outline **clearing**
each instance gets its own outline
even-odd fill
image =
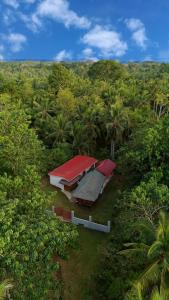
[[[92,296],[92,288],[94,288],[92,281],[92,277],[98,265],[107,242],[110,236],[110,234],[103,233],[86,229],[84,227],[78,226],[77,228],[79,232],[79,245],[78,249],[72,251],[68,260],[68,261],[61,261],[62,271],[62,275],[64,283],[64,300],[95,300]],[[56,196],[53,205],[56,207],[62,207],[66,209],[75,211],[75,216],[87,219],[91,215],[94,221],[105,224],[108,220],[112,220],[112,212],[118,198],[119,192],[125,189],[126,183],[123,177],[115,175],[112,179],[101,196],[95,204],[91,207],[78,206],[78,205],[70,202],[62,192],[58,190],[54,187],[50,185],[47,178],[43,179],[43,188],[47,191],[52,191],[56,192]]]

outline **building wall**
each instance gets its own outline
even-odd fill
[[[76,199],[76,203],[78,203],[80,205],[88,206],[92,206],[95,202],[96,201],[91,201],[78,198],[74,198]]]
[[[74,183],[74,184],[70,186],[64,185],[64,190],[69,191],[71,191],[77,187],[77,183]]]
[[[75,217],[74,215],[74,211],[72,211],[71,214],[71,220],[73,224],[78,225],[82,225],[86,228],[94,230],[103,232],[108,233],[109,233],[111,229],[111,224],[109,220],[107,223],[107,225],[105,225],[93,222],[91,216],[89,216],[89,220],[87,220]]]
[[[107,177],[104,183],[100,192],[100,194],[102,194],[105,188],[110,181],[113,175],[109,175],[111,176]]]
[[[50,175],[50,184],[54,186],[58,187],[63,190],[64,189],[64,185],[59,183],[62,178],[60,177],[58,177]]]

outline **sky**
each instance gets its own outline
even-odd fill
[[[39,60],[72,61],[110,59],[122,61],[169,61],[169,0],[0,0],[0,60]]]

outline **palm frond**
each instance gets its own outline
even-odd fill
[[[130,247],[132,248],[122,250],[120,251],[119,252],[120,255],[130,255],[134,253],[138,254],[139,253],[146,254],[149,248],[149,246],[143,243],[125,243],[124,246],[126,247]]]
[[[140,230],[146,234],[148,234],[146,233],[150,234],[151,237],[154,241],[155,237],[155,230],[154,226],[150,223],[140,222],[138,222],[136,223],[132,226],[136,229]]]
[[[145,288],[146,290],[150,283],[151,284],[156,284],[158,282],[160,275],[160,271],[159,264],[160,260],[157,260],[151,264],[140,276],[138,279],[138,283],[139,281],[141,285],[143,290],[144,290]]]
[[[160,250],[162,249],[163,245],[163,243],[162,242],[157,240],[157,241],[154,242],[149,249],[147,254],[149,258],[150,257],[154,257],[160,254]]]
[[[163,300],[161,296],[157,287],[155,287],[152,292],[150,300]]]
[[[6,295],[6,293],[9,289],[13,288],[13,286],[10,280],[8,279],[4,280],[4,281],[0,283],[0,300],[1,300],[5,299]]]

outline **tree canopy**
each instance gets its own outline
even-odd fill
[[[105,60],[96,62],[58,63],[21,62],[1,63],[0,78],[0,204],[0,250],[1,282],[8,278],[14,286],[10,292],[14,299],[30,299],[35,300],[58,299],[61,295],[61,286],[58,274],[60,258],[67,258],[71,248],[75,246],[78,234],[74,226],[64,224],[54,217],[50,208],[54,194],[43,191],[41,180],[49,171],[77,154],[86,154],[94,156],[101,160],[114,157],[118,167],[116,172],[117,180],[125,182],[125,189],[117,191],[117,199],[112,199],[114,207],[112,214],[113,229],[103,251],[102,259],[98,264],[98,269],[92,278],[95,289],[92,293],[93,299],[118,300],[146,300],[163,299],[167,293],[168,285],[162,288],[159,282],[161,274],[168,276],[163,267],[168,268],[168,228],[162,238],[163,227],[168,226],[167,217],[162,217],[160,211],[163,210],[166,216],[169,209],[169,94],[169,64],[150,62],[124,64],[114,61]],[[137,255],[123,256],[118,253],[124,249],[124,244],[134,243],[133,251],[139,245],[147,245],[151,255],[143,252],[139,259]],[[141,295],[136,288],[133,293],[133,284],[139,282],[138,278],[147,267],[151,267],[150,263],[154,263],[151,270],[152,280],[146,274],[148,290],[147,295],[143,287]],[[147,225],[147,221],[156,230],[153,241],[148,231],[137,230],[141,223]]]

